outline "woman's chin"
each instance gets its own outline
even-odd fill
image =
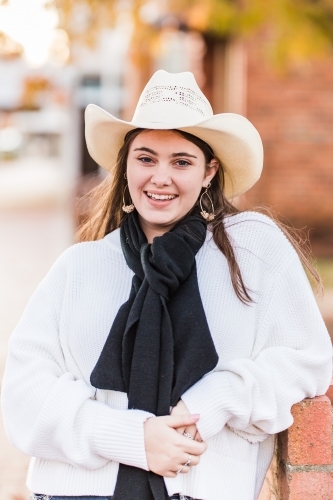
[[[163,213],[155,214],[142,214],[141,215],[139,211],[139,215],[142,225],[144,226],[162,230],[168,230],[177,223],[177,221],[181,219],[184,215],[179,215],[177,218],[177,214],[172,215],[170,214],[161,214]]]

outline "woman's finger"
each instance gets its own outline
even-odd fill
[[[200,456],[188,454],[185,454],[184,462],[182,463],[186,464],[189,460],[188,467],[189,467],[198,465],[200,461]]]
[[[183,473],[181,474],[187,473],[189,472],[191,467],[198,465],[200,461],[200,457],[198,456],[191,455],[191,457],[190,464],[186,466],[185,464],[189,458],[189,454],[188,453],[186,458],[185,456],[185,461],[181,464],[179,464],[177,471],[175,470],[168,471],[164,476],[165,477],[177,477],[178,474]],[[176,472],[179,471],[178,473]]]
[[[198,442],[202,442],[202,439],[200,435],[199,431],[196,431],[196,433],[194,439],[194,440]]]
[[[190,467],[197,466],[200,461],[200,457],[198,456],[187,454],[184,458],[184,462],[180,464],[178,471],[178,475],[180,473],[187,473],[190,471]]]
[[[184,451],[189,454],[199,456],[203,454],[206,451],[207,445],[204,441],[200,442],[195,441],[184,437],[184,442],[181,443],[182,446]]]
[[[167,417],[166,418],[167,425],[172,428],[176,428],[181,427],[185,428],[194,424],[199,420],[200,416],[201,415],[193,414],[195,415],[187,414],[181,414],[177,415],[171,415]]]
[[[187,437],[193,439],[194,439],[197,431],[197,429],[196,425],[192,424],[194,425],[187,426],[185,430],[186,434],[184,434],[186,438]]]
[[[185,474],[189,472],[190,470],[190,466],[183,466],[180,472],[181,474]]]

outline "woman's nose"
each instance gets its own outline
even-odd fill
[[[165,166],[160,164],[155,167],[154,172],[151,178],[151,182],[157,186],[155,187],[159,187],[168,186],[172,184],[172,180],[170,174],[170,172],[168,166]]]

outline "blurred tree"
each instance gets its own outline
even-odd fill
[[[23,46],[16,42],[10,37],[6,34],[1,31],[0,32],[0,58],[5,59],[13,59],[19,57],[23,54]]]
[[[48,5],[57,7],[60,17],[60,27],[64,29],[67,33],[71,42],[84,44],[88,46],[93,47],[97,40],[101,30],[114,27],[116,23],[117,19],[126,17],[129,25],[131,25],[131,35],[132,39],[131,48],[131,53],[132,57],[135,61],[140,63],[153,48],[157,32],[155,25],[145,21],[141,13],[142,9],[147,2],[143,0],[50,0]]]
[[[28,110],[36,110],[40,109],[43,101],[49,93],[53,90],[53,86],[52,82],[47,78],[42,76],[36,75],[31,76],[24,77],[23,84],[21,100],[21,109]]]
[[[326,55],[332,51],[333,43],[333,0],[327,0],[189,0],[170,0],[170,10],[176,12],[182,12],[191,27],[224,37],[239,36],[248,39],[255,35],[261,34],[264,48],[269,58],[279,66],[285,63],[304,60],[314,57]]]
[[[174,16],[183,26],[221,37],[240,37],[248,39],[258,34],[262,35],[263,48],[270,59],[279,67],[288,63],[326,55],[331,52],[333,45],[333,0],[129,0],[50,0],[49,4],[56,5],[60,13],[61,25],[67,32],[71,40],[89,44],[93,44],[99,31],[104,28],[113,26],[120,15],[128,15],[133,25],[132,36],[133,58],[141,58],[146,51],[155,50],[158,30],[168,16]],[[154,6],[158,15],[153,16]]]
[[[51,0],[49,3],[50,7],[55,5],[58,10],[60,18],[60,27],[66,31],[69,37],[71,42],[75,42],[82,43],[89,46],[93,46],[97,39],[98,34],[102,29],[114,26],[115,23],[118,0]]]

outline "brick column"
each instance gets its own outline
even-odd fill
[[[290,428],[280,434],[278,438],[279,456],[279,475],[281,494],[281,500],[333,500],[333,471],[332,448],[332,419],[333,385],[331,385],[327,395],[304,400],[293,406],[292,411],[294,422]]]

